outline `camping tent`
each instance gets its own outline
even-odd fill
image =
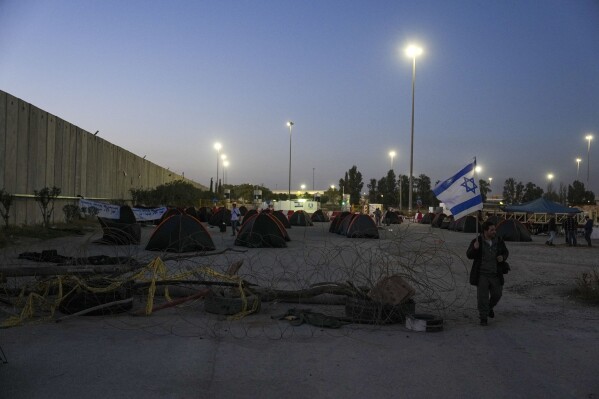
[[[578,213],[582,211],[577,208],[572,208],[561,205],[561,204],[550,201],[544,198],[539,198],[537,199],[523,204],[517,205],[513,205],[507,206],[503,209],[507,212],[515,212],[538,213]]]
[[[339,229],[344,218],[350,215],[352,213],[348,212],[343,212],[336,214],[336,215],[331,222],[329,229],[329,232],[339,234]]]
[[[200,207],[198,211],[198,214],[201,222],[203,222],[207,223],[210,219],[212,215],[212,211],[211,208],[207,207]]]
[[[363,214],[357,214],[352,218],[346,233],[347,237],[354,238],[374,238],[379,239],[379,234],[378,229],[373,219],[369,215]]]
[[[285,214],[281,210],[277,210],[279,211],[269,212],[286,228],[291,228],[291,225],[289,220]]]
[[[311,221],[314,222],[329,222],[330,219],[329,218],[322,210],[323,209],[318,209],[318,210],[314,212],[311,216]]]
[[[185,214],[178,215],[173,215],[165,220],[154,230],[146,247],[146,250],[155,251],[178,252],[177,253],[197,251],[210,251],[216,248],[210,235],[200,221],[192,216]]]
[[[255,209],[251,209],[247,211],[243,218],[242,224],[246,224],[244,223],[251,218],[251,216],[258,214],[258,211]]]
[[[475,216],[467,215],[456,220],[454,226],[454,230],[463,232],[468,233],[477,233],[477,219]],[[482,232],[482,229],[480,223],[478,223],[478,232]]]
[[[347,217],[343,218],[338,227],[337,233],[341,235],[347,235],[350,226],[352,222],[357,215],[358,214],[349,214]]]
[[[399,217],[399,213],[395,211],[393,211],[387,210],[383,218],[383,222],[385,223],[394,224],[398,224],[402,223],[402,218]]]
[[[441,227],[441,225],[443,221],[446,217],[447,215],[443,213],[437,213],[431,222],[431,226],[437,228]]]
[[[431,224],[432,221],[435,216],[435,214],[430,212],[423,215],[423,216],[420,222],[420,223],[425,224]]]
[[[141,237],[141,226],[136,221],[135,216],[131,208],[125,205],[120,207],[120,216],[118,220],[98,217],[98,219],[103,231],[103,237],[95,242],[101,244],[118,245],[139,244]]]
[[[221,207],[213,214],[208,223],[212,226],[219,226],[224,223],[226,225],[230,225],[231,213],[227,208],[223,207]]]
[[[313,224],[310,219],[310,218],[307,214],[307,213],[302,210],[298,210],[292,214],[289,220],[290,224],[293,226],[313,226]]]
[[[524,225],[518,221],[514,219],[509,219],[502,221],[496,228],[498,238],[499,237],[506,241],[519,241],[528,242],[532,241],[531,235]]]
[[[277,218],[271,214],[266,212],[263,212],[253,215],[246,219],[239,232],[235,241],[235,245],[244,246],[252,248],[267,247],[281,248],[287,246],[286,242],[290,240],[289,236],[283,225],[279,222]]]

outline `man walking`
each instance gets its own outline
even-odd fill
[[[241,215],[240,211],[235,202],[232,204],[231,217],[232,236],[235,236],[239,231],[238,227],[239,219]]]
[[[473,263],[470,275],[470,284],[477,286],[477,305],[480,319],[480,323],[483,327],[488,325],[488,317],[494,318],[494,308],[500,300],[504,283],[503,268],[503,263],[507,259],[509,252],[504,242],[501,238],[496,237],[496,227],[493,222],[487,220],[482,225],[482,233],[470,243],[466,253],[468,259],[473,259]]]
[[[591,236],[593,229],[593,220],[588,217],[590,216],[586,215],[585,217],[584,232],[584,237],[587,242],[589,247],[591,247]]]
[[[557,232],[556,220],[555,215],[551,214],[550,217],[548,224],[548,228],[549,238],[546,242],[546,245],[553,246],[555,246],[553,242],[556,236]]]
[[[568,246],[577,246],[577,239],[576,237],[578,225],[576,220],[574,219],[573,214],[568,214],[568,215],[564,223],[565,233],[566,233],[567,241]]]

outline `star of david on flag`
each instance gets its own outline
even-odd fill
[[[476,158],[473,162],[467,165],[453,176],[439,183],[433,190],[434,195],[449,209],[456,220],[471,213],[483,208],[482,199],[479,188],[475,181],[474,175],[476,164]]]

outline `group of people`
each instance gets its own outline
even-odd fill
[[[566,242],[568,246],[577,246],[578,223],[571,213],[563,222],[562,227],[564,231]],[[546,245],[554,246],[553,242],[557,234],[557,225],[555,216],[551,214],[548,224],[549,239],[546,241]],[[583,226],[584,230],[584,237],[589,247],[592,247],[591,236],[593,229],[593,221],[587,214],[585,217],[585,222]]]

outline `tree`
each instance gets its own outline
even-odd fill
[[[0,210],[0,215],[3,219],[5,224],[5,227],[8,228],[9,224],[10,210],[13,200],[13,196],[9,193],[3,189],[0,189],[0,204],[3,206],[4,210]]]
[[[353,165],[351,169],[348,170],[345,175],[345,179],[340,179],[340,186],[344,188],[345,194],[350,194],[350,204],[360,204],[361,192],[363,185],[362,178],[362,174],[357,170],[357,166]]]
[[[479,183],[479,188],[483,203],[487,202],[487,197],[488,193],[492,191],[489,184],[486,180],[480,178]]]
[[[383,178],[385,181],[384,185],[386,190],[384,194],[386,199],[386,203],[390,206],[396,207],[398,204],[398,200],[397,183],[395,174],[393,170],[389,170],[386,177]]]
[[[507,178],[504,184],[503,193],[504,201],[509,204],[517,204],[522,202],[524,187],[521,182],[517,182],[512,178]]]
[[[544,190],[540,187],[536,186],[533,182],[528,182],[525,187],[523,196],[522,197],[521,202],[529,202],[542,197],[543,195]]]
[[[54,186],[51,188],[45,187],[38,191],[34,189],[34,199],[38,204],[40,208],[42,214],[43,222],[44,227],[49,228],[50,226],[50,220],[53,214],[55,201],[61,192],[60,188]]]
[[[371,177],[370,182],[367,186],[369,190],[368,193],[368,201],[371,203],[378,203],[377,198],[379,195],[377,188],[377,183],[376,179],[372,178]]]
[[[384,207],[388,207],[391,205],[389,195],[388,196],[387,179],[383,176],[378,182],[379,195],[381,195],[382,196],[381,201]]]
[[[585,204],[594,203],[595,199],[595,194],[591,191],[587,191],[583,183],[577,180],[575,180],[572,185],[569,185],[568,188],[567,198],[569,205],[580,205]]]
[[[438,205],[438,201],[435,196],[431,188],[431,181],[429,177],[424,174],[420,174],[414,181],[414,186],[416,190],[416,199],[420,199],[423,205],[428,205],[433,206]]]

